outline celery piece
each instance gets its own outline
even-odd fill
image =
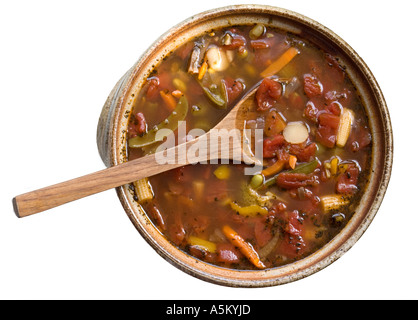
[[[209,89],[205,87],[202,87],[206,95],[209,99],[211,101],[219,107],[224,108],[226,104],[224,99],[222,98],[220,94],[217,94],[213,92]]]
[[[317,168],[319,161],[316,159],[310,162],[301,164],[296,167],[292,170],[286,172],[290,173],[300,173],[309,174],[311,173]]]

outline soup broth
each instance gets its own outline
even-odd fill
[[[357,204],[368,179],[372,138],[364,108],[355,88],[336,57],[298,36],[259,24],[212,30],[186,43],[167,56],[150,74],[148,80],[138,93],[128,127],[128,160],[155,152],[162,142],[156,140],[152,132],[158,129],[169,128],[176,132],[178,120],[185,121],[186,133],[195,128],[208,131],[220,121],[246,92],[256,84],[261,83],[256,95],[253,108],[246,122],[246,128],[263,130],[263,169],[253,175],[245,175],[246,164],[199,164],[185,166],[133,183],[132,187],[140,204],[162,234],[178,248],[199,259],[215,265],[237,269],[262,269],[276,267],[304,258],[329,242],[347,223],[355,212]],[[178,138],[178,144],[192,137],[187,136]]]

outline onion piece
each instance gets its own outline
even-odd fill
[[[308,139],[309,135],[309,131],[307,126],[304,122],[298,121],[294,122],[289,122],[283,131],[283,135],[285,139],[288,143],[295,144],[299,144],[304,142]]]
[[[285,87],[284,93],[284,97],[287,98],[299,88],[300,88],[301,84],[301,83],[297,77],[293,77],[284,87]]]
[[[258,251],[260,259],[265,259],[273,250],[276,246],[279,240],[280,236],[281,235],[277,232],[269,242],[263,247]]]

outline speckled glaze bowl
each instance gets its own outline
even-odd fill
[[[333,32],[315,21],[294,12],[279,8],[261,5],[240,5],[220,8],[197,14],[175,26],[156,40],[125,75],[119,80],[110,94],[103,108],[98,125],[97,140],[100,156],[107,167],[126,162],[126,135],[128,119],[133,105],[132,96],[144,83],[153,67],[165,56],[182,44],[210,29],[235,25],[261,23],[297,34],[326,49],[337,57],[356,86],[366,108],[373,137],[372,167],[370,180],[356,212],[344,229],[330,242],[318,251],[299,261],[280,267],[265,270],[247,271],[233,270],[215,266],[196,259],[173,246],[157,229],[134,199],[134,194],[128,185],[117,188],[117,193],[122,205],[133,224],[148,243],[165,259],[185,272],[203,280],[227,286],[240,287],[261,287],[283,284],[306,277],[324,268],[342,256],[360,238],[374,218],[384,196],[391,174],[393,146],[392,133],[389,113],[382,93],[373,75],[364,62],[348,44]]]

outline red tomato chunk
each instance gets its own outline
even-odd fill
[[[257,111],[265,111],[271,108],[281,96],[282,92],[282,85],[274,80],[265,77],[261,83],[259,88],[256,94],[256,100],[258,108]]]

